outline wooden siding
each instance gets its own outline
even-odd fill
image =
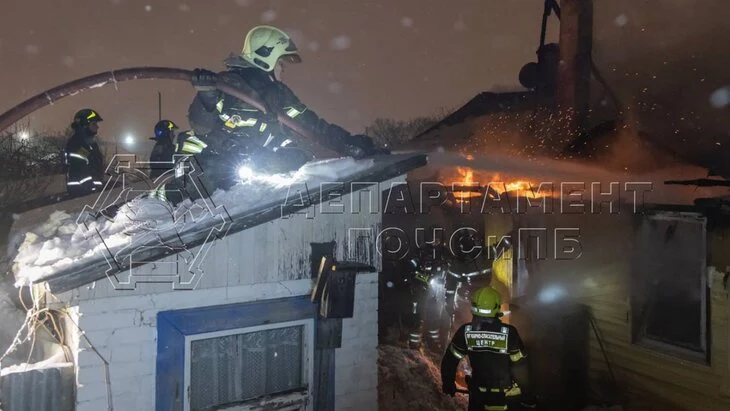
[[[555,260],[551,255],[531,266],[527,295],[527,300],[535,300],[539,292],[547,287],[560,286],[566,291],[566,299],[589,307],[620,390],[628,400],[629,410],[730,410],[730,328],[728,324],[730,309],[725,270],[730,263],[730,244],[727,240],[729,232],[716,229],[708,233],[708,265],[721,270],[711,279],[709,297],[710,305],[710,366],[681,359],[631,343],[630,272],[631,254],[634,229],[632,212],[612,215],[606,213],[598,215],[512,215],[516,227],[579,227],[583,254],[576,260]],[[589,371],[592,391],[601,391],[602,381],[611,381],[608,367],[595,333],[591,331],[588,343]],[[512,323],[519,326],[530,321],[520,321],[519,313],[513,313]],[[486,216],[487,231],[493,217]],[[550,305],[543,305],[541,310],[550,310]],[[524,330],[528,340],[532,330]],[[562,336],[568,341],[571,336]]]

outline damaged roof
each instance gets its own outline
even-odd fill
[[[310,207],[333,196],[344,195],[405,174],[411,170],[427,165],[427,154],[395,154],[354,161],[341,165],[343,173],[333,182],[331,174],[319,183],[305,180],[295,182],[288,188],[278,190],[278,196],[276,190],[264,190],[257,194],[262,201],[241,209],[231,208],[223,201],[215,207],[219,214],[201,221],[184,230],[168,230],[148,238],[145,242],[135,243],[135,247],[121,247],[102,235],[100,248],[86,250],[77,260],[70,260],[68,256],[55,255],[55,264],[38,264],[42,250],[62,242],[61,238],[47,236],[43,242],[36,241],[32,246],[26,245],[29,235],[39,236],[28,231],[24,235],[25,241],[13,255],[13,269],[17,286],[45,282],[50,290],[55,293],[65,292],[132,268],[128,263],[133,252],[135,261],[153,262],[174,254],[205,244],[207,240],[215,240],[265,223]],[[68,219],[66,231],[74,231],[71,235],[78,236],[77,221]],[[177,247],[160,248],[160,244],[179,244]],[[51,219],[58,211],[51,215],[50,209],[44,217]],[[53,233],[60,233],[63,227],[57,227]],[[43,268],[34,272],[34,268]]]

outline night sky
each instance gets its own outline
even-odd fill
[[[483,90],[521,89],[516,78],[522,65],[536,58],[543,0],[373,0],[315,0],[311,1],[219,0],[156,1],[146,0],[83,0],[67,1],[25,0],[3,7],[0,23],[0,110],[4,111],[31,96],[67,81],[98,72],[136,66],[222,69],[222,60],[231,52],[239,53],[247,30],[258,24],[272,24],[289,32],[300,47],[304,63],[287,68],[283,79],[316,113],[357,133],[377,117],[405,118],[456,108]],[[625,102],[661,103],[661,109],[637,114],[647,126],[684,151],[701,145],[715,151],[730,146],[727,107],[730,52],[727,18],[730,13],[730,0],[595,0],[594,60]],[[156,80],[121,83],[117,92],[110,86],[72,97],[37,112],[31,119],[33,128],[63,128],[77,109],[86,105],[97,109],[105,119],[100,135],[103,140],[123,139],[127,133],[147,137],[157,119],[157,90],[163,92],[163,116],[187,126],[185,113],[194,92],[188,83]],[[557,40],[558,21],[551,18],[549,40]],[[150,146],[137,148],[143,153]]]
[[[301,50],[304,63],[287,68],[283,79],[316,113],[357,133],[377,117],[408,118],[462,105],[480,91],[492,88],[518,87],[517,74],[522,65],[533,60],[538,42],[542,9],[541,0],[513,0],[502,2],[477,0],[457,1],[453,7],[443,0],[371,1],[364,0],[270,1],[257,0],[175,1],[125,0],[76,0],[72,2],[24,0],[9,10],[4,7],[0,29],[0,110],[4,110],[43,90],[92,73],[126,67],[152,65],[186,68],[203,67],[214,70],[222,69],[221,61],[231,52],[239,53],[248,29],[259,24],[272,24],[290,33]],[[157,90],[163,92],[163,115],[186,126],[185,112],[194,92],[189,83],[153,80],[121,83],[118,92],[111,86],[66,99],[52,107],[40,110],[32,119],[34,127],[64,127],[77,108],[91,105],[104,117],[101,139],[123,138],[126,133],[149,134],[157,118]]]

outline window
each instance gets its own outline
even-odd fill
[[[284,409],[304,410],[310,393],[309,388],[312,352],[312,320],[298,321],[188,336],[186,340],[186,384],[188,392],[189,404],[186,409],[190,411],[217,410],[243,410],[261,406],[261,400],[267,396],[275,396],[277,401],[288,403]]]
[[[709,359],[708,332],[709,305],[706,278],[706,220],[699,214],[691,213],[662,212],[643,217],[636,232],[631,287],[633,341],[637,344],[685,359],[707,363]]]
[[[198,307],[180,310],[162,311],[157,314],[156,402],[155,409],[161,411],[224,410],[272,409],[281,410],[331,410],[334,402],[334,381],[313,378],[332,365],[325,361],[335,350],[314,349],[317,305],[311,303],[309,295],[300,296],[231,304]],[[322,356],[326,350],[327,358]]]

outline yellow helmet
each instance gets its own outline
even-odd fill
[[[255,27],[248,32],[241,54],[242,58],[251,64],[265,71],[270,72],[274,70],[279,59],[283,58],[288,61],[294,63],[298,63],[302,61],[297,48],[290,37],[283,31],[275,27],[262,25]]]
[[[475,291],[471,298],[471,311],[473,315],[483,317],[499,317],[501,313],[500,311],[501,305],[501,296],[493,287],[484,287]]]

